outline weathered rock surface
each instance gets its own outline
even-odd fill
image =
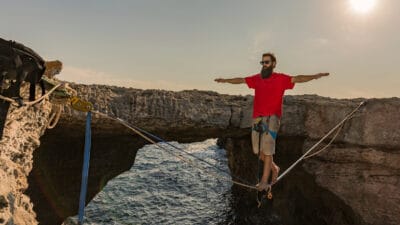
[[[359,114],[346,123],[332,148],[306,161],[303,165],[306,171],[315,176],[316,183],[336,195],[368,224],[400,224],[400,218],[400,175],[400,130],[400,114],[396,112],[400,109],[400,99],[392,99],[371,99]],[[310,148],[313,143],[344,116],[342,115],[351,110],[336,103],[322,103],[309,108],[306,114],[305,128],[308,132],[306,140],[303,147],[303,151]]]
[[[28,225],[37,224],[35,212],[33,210],[33,205],[28,196],[24,192],[28,186],[27,178],[32,168],[33,161],[32,156],[33,151],[38,148],[40,143],[39,139],[43,134],[47,126],[49,114],[51,110],[51,104],[48,102],[43,102],[34,107],[24,107],[18,108],[10,106],[8,117],[6,118],[3,136],[0,142],[0,224],[9,224]]]
[[[354,118],[346,123],[331,149],[313,158],[306,161],[277,185],[274,203],[276,214],[284,224],[328,224],[400,224],[400,190],[399,160],[400,146],[400,113],[400,101],[397,97],[390,99],[370,99],[367,104]],[[182,142],[190,142],[219,137],[228,152],[230,166],[232,174],[251,179],[255,173],[254,163],[255,157],[251,154],[249,138],[249,129],[252,106],[252,98],[248,96],[237,96],[221,95],[213,92],[195,91],[174,92],[158,90],[143,90],[97,85],[75,85],[74,87],[82,98],[92,102],[97,110],[123,119],[167,139]],[[83,153],[85,114],[66,108],[56,128],[47,131],[40,140],[41,145],[33,154],[33,168],[28,178],[29,186],[26,192],[32,202],[40,224],[60,224],[66,217],[76,214],[78,206],[81,170]],[[284,169],[327,132],[339,122],[359,103],[362,99],[338,100],[313,96],[286,96],[284,104],[284,113],[280,129],[276,159]],[[146,144],[142,139],[113,120],[94,115],[92,148],[87,203],[104,187],[108,180],[129,169],[133,164],[137,149]],[[239,210],[237,222],[260,223],[260,210],[247,207],[249,214],[241,216]],[[242,210],[243,199],[248,199],[246,204],[255,206],[254,196],[250,199],[250,191],[235,188],[235,192],[238,197],[237,209]],[[7,200],[8,208],[13,207]],[[48,120],[45,113],[43,121]],[[30,118],[31,122],[37,120]]]
[[[370,99],[367,104],[351,120],[346,123],[331,148],[312,158],[306,160],[290,174],[275,188],[278,198],[275,202],[275,210],[280,215],[285,215],[286,210],[293,212],[283,219],[284,224],[313,224],[400,224],[400,192],[398,188],[400,184],[400,134],[398,129],[400,125],[400,116],[397,112],[400,108],[400,101],[396,98],[390,99]],[[305,152],[332,128],[344,118],[347,113],[351,112],[361,100],[337,100],[307,96],[286,96],[285,109],[279,135],[276,158],[284,170]],[[257,163],[254,158],[244,155],[242,151],[247,151],[251,144],[249,140],[231,139],[225,139],[222,144],[229,152],[231,172],[244,178],[256,173],[255,169],[248,166]],[[300,209],[286,202],[288,201],[295,205],[305,207]],[[320,205],[320,210],[312,209],[314,205]],[[310,197],[318,201],[310,204]],[[282,195],[286,197],[286,201],[279,199]],[[303,213],[302,219],[295,216]],[[310,222],[319,217],[320,221]],[[240,199],[240,204],[247,204]],[[301,197],[293,196],[299,193]],[[331,193],[337,199],[332,199]],[[294,216],[298,221],[292,221]],[[310,184],[310,175],[313,180]],[[281,189],[287,189],[283,193]]]

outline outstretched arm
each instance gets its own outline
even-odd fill
[[[213,81],[215,81],[219,83],[223,83],[238,84],[246,83],[245,80],[245,78],[236,78],[226,79],[222,78],[218,78]]]
[[[299,75],[292,77],[292,83],[302,83],[310,81],[314,79],[318,79],[322,77],[327,76],[330,74],[328,73],[317,73],[319,74],[311,75]]]

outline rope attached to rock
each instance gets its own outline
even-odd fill
[[[36,100],[24,103],[24,106],[31,106],[36,104],[54,92],[57,88],[61,86],[63,84],[59,84],[55,86],[49,91],[44,95],[37,99]],[[10,102],[11,104],[15,106],[19,106],[18,102],[14,99],[1,95],[0,94],[0,99]]]
[[[57,124],[60,118],[62,111],[62,105],[58,104],[56,104],[52,107],[54,107],[54,112],[52,112],[51,116],[50,116],[48,124],[47,129],[53,129]]]

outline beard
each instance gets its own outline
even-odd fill
[[[273,67],[271,66],[267,67],[263,67],[261,71],[261,75],[263,79],[267,79],[268,78],[272,75],[273,69]]]

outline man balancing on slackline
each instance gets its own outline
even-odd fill
[[[262,55],[262,60],[260,63],[262,67],[261,73],[260,73],[242,78],[235,78],[227,79],[219,78],[215,79],[216,82],[223,83],[239,84],[246,83],[248,87],[255,90],[253,108],[252,145],[254,154],[259,154],[259,159],[264,162],[262,179],[257,185],[257,189],[260,191],[268,189],[268,180],[272,169],[272,185],[278,178],[279,168],[273,161],[273,156],[275,153],[275,142],[280,124],[280,120],[282,113],[282,103],[285,90],[294,88],[295,83],[301,83],[320,78],[329,75],[329,73],[320,73],[313,75],[302,75],[292,76],[282,73],[273,72],[277,62],[276,57],[271,53],[266,53]],[[258,146],[260,142],[262,146]]]

